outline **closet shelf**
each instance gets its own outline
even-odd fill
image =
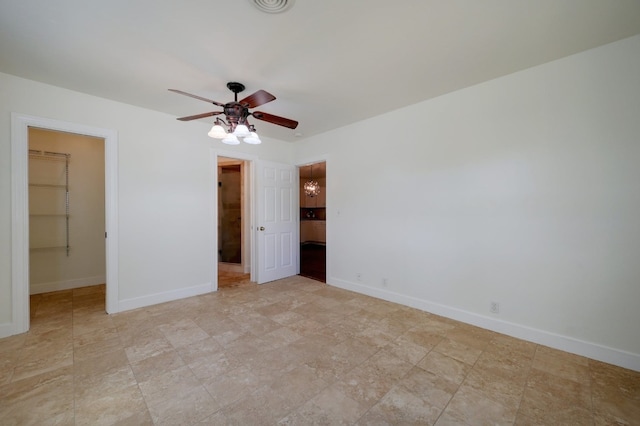
[[[43,251],[56,250],[60,249],[69,251],[72,248],[69,246],[50,246],[48,247],[30,247],[30,251]]]
[[[64,195],[64,201],[65,213],[52,214],[42,213],[33,213],[28,216],[33,217],[58,217],[66,219],[64,224],[66,244],[50,247],[33,247],[29,249],[35,251],[41,250],[66,249],[66,255],[69,256],[70,249],[69,240],[69,220],[70,216],[69,193],[69,166],[71,154],[65,153],[29,149],[29,160],[49,160],[60,161],[63,167],[64,177],[64,184],[59,184],[55,179],[53,183],[35,182],[30,182],[28,186],[52,189],[64,189],[64,193],[59,193],[55,195],[59,196]],[[41,195],[43,194],[38,194],[38,198],[42,200]],[[49,210],[46,208],[41,208],[41,210]],[[30,162],[30,169],[32,165]]]
[[[54,184],[34,183],[30,183],[29,186],[32,187],[54,188],[66,189],[67,187],[66,185],[62,184]]]

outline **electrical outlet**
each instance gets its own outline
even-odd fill
[[[360,273],[356,273],[356,280],[359,282],[363,281],[362,280],[362,274]]]
[[[492,301],[491,303],[490,301],[490,312],[495,314],[499,314],[500,310],[500,306],[498,302],[496,302]]]
[[[382,281],[382,285],[383,287],[387,287],[388,285],[388,280],[387,278],[383,278]]]

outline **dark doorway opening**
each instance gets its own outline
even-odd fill
[[[326,245],[307,243],[305,244],[301,244],[300,253],[300,275],[315,279],[319,281],[326,282]]]

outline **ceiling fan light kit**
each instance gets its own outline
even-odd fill
[[[209,136],[213,138],[222,139],[226,137],[227,133],[223,126],[219,124],[217,119],[215,124],[214,125],[208,133],[208,137]]]
[[[224,114],[226,121],[218,117],[208,134],[211,138],[221,139],[224,144],[235,145],[240,143],[239,137],[246,143],[255,145],[261,143],[254,126],[248,122],[248,117],[252,116],[257,119],[293,129],[299,125],[297,121],[258,111],[250,112],[249,109],[276,100],[275,96],[263,90],[259,90],[238,102],[238,93],[246,89],[243,84],[236,82],[230,82],[226,85],[234,94],[234,101],[225,104],[175,89],[168,90],[191,97],[223,107],[223,111],[217,111],[177,118],[181,121],[187,121]]]
[[[236,145],[240,144],[240,142],[237,136],[236,136],[232,133],[228,134],[222,139],[223,144],[224,143],[230,145]]]
[[[255,132],[250,132],[249,136],[246,137],[242,140],[246,143],[251,144],[259,144],[262,142],[261,141],[258,136]]]

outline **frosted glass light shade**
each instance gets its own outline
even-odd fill
[[[227,135],[227,133],[224,128],[221,125],[215,124],[208,133],[208,136],[218,139],[224,139]]]
[[[236,145],[240,144],[240,142],[238,138],[233,134],[227,134],[227,136],[223,139],[222,140],[223,143],[230,145]]]
[[[250,132],[249,136],[246,137],[242,140],[246,143],[251,144],[261,144],[261,141],[258,136],[257,133],[253,132]]]
[[[247,126],[243,124],[238,124],[235,128],[234,132],[232,133],[237,137],[244,137],[249,136],[250,132]]]

